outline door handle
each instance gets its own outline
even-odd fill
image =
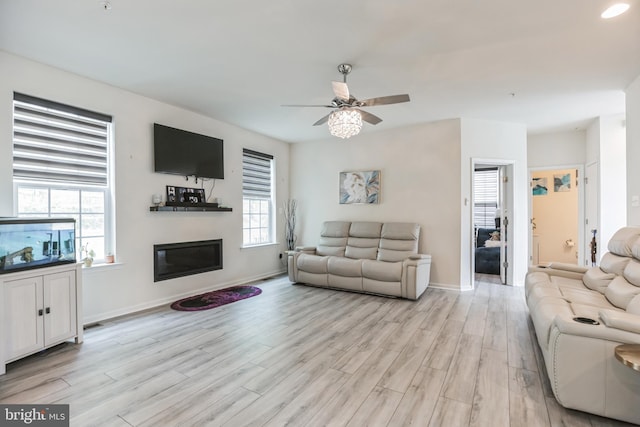
[[[50,311],[50,307],[46,307],[45,312],[46,314],[50,314],[51,310]]]
[[[43,309],[39,309],[38,312],[38,316],[43,316]]]

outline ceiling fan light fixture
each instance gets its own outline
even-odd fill
[[[604,19],[609,19],[620,15],[624,13],[629,9],[630,5],[627,3],[617,3],[607,8],[603,13],[602,11],[601,17]]]
[[[330,114],[328,121],[328,125],[331,135],[346,139],[359,133],[363,124],[361,114],[356,110],[348,108],[342,108]]]

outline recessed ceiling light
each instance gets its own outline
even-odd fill
[[[609,19],[620,15],[627,11],[629,9],[630,5],[626,3],[618,3],[613,5],[608,8],[603,12],[602,11],[601,17],[604,19]]]

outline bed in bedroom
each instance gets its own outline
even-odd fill
[[[476,236],[475,261],[475,272],[480,273],[500,275],[500,240],[492,240],[491,238],[493,233],[497,233],[499,237],[499,230],[494,228],[478,228]]]

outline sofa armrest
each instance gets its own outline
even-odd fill
[[[600,318],[605,325],[609,327],[640,334],[640,316],[626,312],[604,309],[599,311]]]
[[[589,268],[573,264],[554,262],[550,262],[547,267],[554,270],[558,270],[582,274],[586,273]]]
[[[564,269],[560,263],[552,263],[547,266],[534,266],[529,268],[528,273],[539,272],[545,273],[551,276],[558,276],[578,280],[582,280],[585,273],[578,270],[583,268],[573,265],[574,269]],[[554,268],[558,266],[561,268]],[[555,267],[550,267],[553,265]]]
[[[316,247],[314,246],[298,246],[295,248],[295,252],[314,253],[316,252]]]
[[[417,261],[422,260],[426,260],[430,262],[431,258],[431,255],[421,254],[413,254],[408,257],[409,260]]]
[[[552,329],[557,328],[560,333],[570,335],[579,336],[587,338],[599,339],[621,343],[640,343],[640,333],[637,333],[608,326],[602,322],[597,325],[586,324],[575,321],[572,316],[562,315],[558,315],[553,319]]]

